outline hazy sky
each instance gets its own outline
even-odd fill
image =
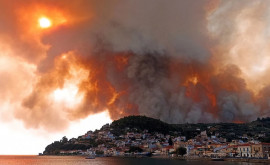
[[[146,0],[22,0],[0,0],[0,132],[0,154],[36,154],[43,151],[46,145],[65,136],[69,138],[80,135],[91,129],[95,129],[112,120],[128,115],[144,115],[160,119],[170,123],[197,122],[247,122],[262,116],[269,116],[270,108],[270,80],[268,75],[270,67],[270,0],[257,1],[251,0],[240,1],[230,0]]]

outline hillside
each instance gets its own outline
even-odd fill
[[[139,131],[148,130],[149,133],[157,132],[165,134],[169,134],[171,132],[177,131],[177,130],[174,126],[161,121],[162,120],[159,120],[151,118],[144,116],[128,116],[112,122],[112,123],[110,126],[110,127],[116,135],[121,135],[119,134],[124,133],[125,128],[136,129]]]
[[[183,124],[168,124],[159,120],[151,118],[144,116],[128,116],[112,122],[109,126],[109,124],[104,125],[101,129],[93,132],[89,131],[84,135],[69,140],[64,136],[60,141],[56,141],[45,148],[44,154],[49,155],[53,155],[58,154],[62,151],[79,150],[84,150],[102,145],[108,148],[115,147],[118,142],[125,137],[131,132],[135,134],[146,134],[150,136],[160,136],[160,134],[166,135],[170,135],[173,137],[185,136],[186,140],[191,139],[195,137],[201,133],[201,131],[206,131],[208,136],[214,136],[218,138],[224,138],[228,142],[239,139],[245,141],[252,140],[258,140],[264,142],[270,142],[270,118],[259,118],[255,121],[248,123],[239,124],[235,123],[213,123]],[[143,136],[138,137],[143,139]]]

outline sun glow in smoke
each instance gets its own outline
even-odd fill
[[[39,22],[39,26],[42,28],[48,28],[52,26],[52,23],[50,19],[45,17],[41,17],[38,21]]]

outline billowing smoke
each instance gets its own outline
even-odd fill
[[[229,0],[224,1],[200,0],[173,0],[169,1],[159,0],[109,0],[61,0],[56,2],[51,0],[34,1],[34,0],[19,1],[12,0],[8,1],[0,0],[0,42],[0,50],[5,53],[0,53],[0,60],[8,58],[10,63],[18,63],[22,70],[8,66],[0,68],[0,89],[5,92],[0,94],[0,107],[7,105],[14,117],[23,121],[28,128],[44,128],[52,131],[65,128],[71,120],[81,119],[98,112],[108,111],[113,120],[127,115],[138,114],[158,118],[169,123],[200,122],[243,122],[252,120],[258,117],[268,115],[270,95],[268,73],[270,26],[269,0],[259,1],[248,0],[244,2]],[[53,23],[52,27],[47,29],[39,29],[36,24],[37,19],[43,14],[52,19]],[[13,74],[7,75],[6,69]]]

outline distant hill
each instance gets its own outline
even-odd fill
[[[227,141],[230,141],[234,139],[241,139],[244,134],[245,134],[249,137],[251,137],[255,140],[259,140],[263,142],[270,142],[270,138],[268,138],[270,135],[270,117],[266,117],[268,118],[259,118],[256,120],[251,122],[245,123],[208,123],[188,124],[190,123],[184,124],[179,124],[175,125],[175,126],[177,130],[182,129],[182,134],[188,137],[187,138],[187,139],[192,138],[201,131],[202,131],[206,130],[208,135],[216,135],[227,139]]]

